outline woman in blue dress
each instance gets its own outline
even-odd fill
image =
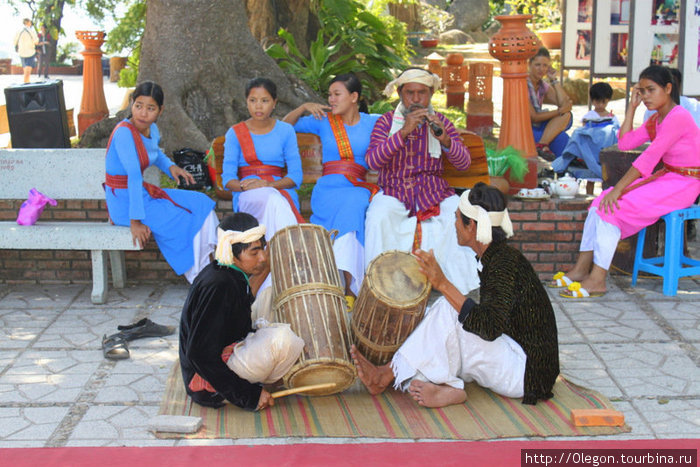
[[[152,234],[166,260],[178,275],[184,274],[188,281],[192,282],[199,272],[211,261],[210,254],[214,252],[217,242],[216,232],[218,220],[214,211],[215,203],[203,193],[176,189],[162,189],[143,181],[143,172],[149,165],[155,165],[174,180],[184,179],[187,184],[196,182],[191,174],[174,164],[159,148],[160,136],[156,122],[163,110],[163,90],[158,84],[148,81],[137,85],[131,97],[131,116],[118,124],[111,136],[106,155],[106,201],[110,219],[117,225],[130,226],[134,242],[144,246]]]
[[[323,174],[314,187],[311,198],[312,217],[310,222],[324,226],[328,230],[338,230],[338,235],[333,246],[336,263],[345,281],[345,293],[351,305],[359,291],[364,275],[364,229],[365,215],[371,195],[379,190],[376,186],[364,182],[368,167],[365,158],[372,130],[379,116],[367,114],[367,105],[361,97],[362,84],[354,73],[337,75],[331,82],[329,89],[328,106],[315,103],[305,103],[284,117],[284,121],[294,124],[296,132],[314,133],[321,138],[323,157]],[[307,112],[312,115],[302,117]]]
[[[271,80],[264,78],[256,78],[246,83],[245,96],[250,118],[230,128],[225,135],[222,182],[227,189],[233,192],[233,212],[246,212],[256,217],[259,223],[266,226],[266,241],[270,239],[279,229],[304,221],[299,214],[299,203],[296,191],[302,182],[302,167],[295,133],[292,126],[271,117],[277,101],[276,86]],[[285,166],[287,173],[283,174]]]

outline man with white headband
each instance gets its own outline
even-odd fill
[[[351,351],[360,378],[372,394],[380,393],[393,382],[395,389],[408,391],[420,406],[441,407],[466,401],[464,382],[474,382],[506,397],[521,398],[523,404],[532,404],[552,397],[552,389],[559,372],[557,329],[553,310],[546,291],[529,262],[520,252],[507,244],[506,240],[513,232],[503,196],[498,190],[479,182],[472,190],[462,193],[454,222],[459,244],[472,247],[479,259],[480,273],[480,304],[466,297],[445,276],[431,251],[415,251],[421,269],[435,289],[444,295],[427,310],[424,319],[399,349],[388,364],[378,367],[371,363],[353,346]]]
[[[452,218],[458,202],[455,192],[442,177],[444,160],[448,159],[457,169],[464,170],[470,166],[470,155],[454,127],[445,116],[434,111],[430,103],[433,93],[440,85],[440,78],[424,69],[410,67],[389,84],[384,92],[390,98],[396,88],[401,100],[396,109],[381,116],[374,127],[366,156],[369,167],[378,171],[378,184],[382,190],[373,197],[366,214],[365,223],[365,254],[366,264],[384,251],[396,249],[406,251],[433,249],[448,278],[465,294],[478,286],[474,252],[457,244]]]
[[[179,353],[183,379],[187,392],[197,404],[213,407],[221,407],[226,401],[243,408],[252,410],[265,408],[273,404],[273,400],[259,382],[255,382],[241,371],[234,371],[227,356],[235,353],[237,347],[230,344],[247,341],[253,334],[251,307],[255,294],[269,271],[265,250],[265,228],[250,214],[239,212],[226,217],[221,221],[218,231],[218,243],[214,262],[205,267],[192,284],[181,315]],[[291,358],[295,361],[303,346],[303,340],[297,354]],[[225,348],[229,351],[222,355]],[[266,358],[261,355],[258,360]]]

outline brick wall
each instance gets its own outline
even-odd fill
[[[575,261],[589,201],[583,199],[569,200],[552,200],[544,202],[517,201],[512,199],[509,203],[509,212],[513,222],[515,235],[509,242],[524,253],[542,279],[548,278],[558,270],[566,269]],[[44,283],[91,282],[91,260],[89,251],[51,250],[0,250],[0,282],[9,283],[39,282]],[[125,252],[128,281],[185,280],[176,276],[162,256],[154,242],[150,241],[145,250]],[[49,206],[41,216],[41,220],[83,221],[88,220],[107,220],[105,201],[67,200],[60,201],[56,207]],[[0,200],[0,220],[15,220],[21,200]],[[231,212],[231,201],[219,201],[216,206],[219,217]],[[302,212],[308,219],[309,211],[309,200],[302,200]]]
[[[514,235],[510,240],[510,244],[519,249],[531,263],[542,279],[550,279],[552,274],[560,270],[568,270],[576,260],[584,223],[591,199],[577,198],[572,200],[552,199],[548,201],[542,202],[510,200],[508,208],[513,225]]]

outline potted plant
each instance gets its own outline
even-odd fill
[[[517,181],[522,182],[528,171],[528,166],[527,162],[520,151],[509,145],[508,147],[498,150],[487,148],[486,153],[487,162],[491,185],[499,189],[504,195],[508,194],[510,186],[505,174],[509,172],[509,178]]]

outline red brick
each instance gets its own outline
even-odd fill
[[[554,272],[554,266],[553,264],[541,263],[533,263],[532,265],[534,270],[537,272],[550,272],[550,273]]]
[[[563,213],[559,211],[550,212],[544,212],[540,213],[540,219],[544,221],[571,221],[574,217],[573,213]]]
[[[523,256],[529,261],[532,263],[537,262],[539,254],[537,253],[526,252],[522,252]]]
[[[523,243],[521,251],[525,252],[540,251],[554,251],[554,244],[550,243]]]
[[[87,218],[91,220],[102,220],[106,221],[108,220],[108,216],[107,212],[90,210],[91,211],[86,211]]]
[[[572,251],[576,252],[579,251],[579,244],[575,242],[560,242],[562,243],[557,243],[555,246],[555,251],[560,251],[564,252],[568,251]]]
[[[83,282],[91,280],[91,275],[90,271],[76,270],[59,270],[56,275],[58,279],[65,280],[80,282]]]
[[[571,253],[565,253],[567,252],[561,253],[545,253],[543,252],[539,254],[539,261],[545,263],[555,263],[560,262],[569,263],[575,261],[574,255]]]
[[[40,280],[45,279],[56,279],[56,271],[44,270],[25,270],[22,275],[23,278],[30,279],[36,279]]]
[[[165,270],[170,268],[169,263],[162,261],[143,261],[139,263],[139,268],[143,270]]]
[[[81,200],[67,200],[66,199],[65,204],[66,209],[73,210],[79,210],[83,209],[82,203]]]
[[[73,269],[80,269],[91,270],[92,268],[92,264],[91,260],[73,260],[70,262],[72,270]]]
[[[19,250],[4,250],[0,249],[0,259],[15,259],[19,258]]]
[[[539,218],[537,212],[527,212],[517,211],[513,212],[509,211],[509,215],[512,221],[535,221]]]
[[[20,250],[20,259],[53,259],[53,251],[47,250]]]
[[[20,269],[18,270],[32,268],[35,266],[35,261],[29,260],[5,260],[3,264],[4,268],[9,269]]]
[[[579,222],[557,222],[556,224],[556,228],[561,231],[582,231],[583,227],[583,224]]]
[[[100,210],[100,204],[99,200],[83,200],[82,203],[82,209],[87,210]]]
[[[69,220],[73,220],[77,219],[79,220],[83,220],[87,218],[87,213],[84,211],[77,211],[68,210],[64,211],[53,211],[53,219]]]
[[[55,259],[67,259],[71,260],[78,259],[89,259],[91,254],[87,251],[73,250],[62,250],[55,252]]]
[[[522,230],[539,231],[550,231],[555,229],[555,223],[551,222],[530,222],[522,224]]]
[[[561,211],[583,211],[587,210],[590,204],[590,201],[572,201],[565,203],[561,203],[558,208]]]

